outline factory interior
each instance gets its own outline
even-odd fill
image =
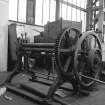
[[[0,105],[105,105],[105,42],[105,0],[0,0],[0,14],[1,12],[0,21],[0,82]]]

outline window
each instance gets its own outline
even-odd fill
[[[60,0],[60,17],[61,17],[65,20],[69,20],[76,21],[80,22],[81,20],[84,21],[87,19],[83,20],[83,18],[87,18],[83,16],[87,16],[82,14],[86,14],[85,12],[78,8],[77,10],[75,6],[81,7],[82,8],[86,8],[86,6],[87,0]],[[56,0],[36,0],[36,4],[35,8],[36,6],[34,13],[35,11],[35,24],[38,25],[43,25],[47,24],[48,21],[53,22],[51,21],[55,21],[56,9]],[[9,20],[12,20],[26,23],[26,16],[27,18],[26,14],[27,10],[26,12],[27,4],[27,0],[9,0]],[[74,7],[72,6],[75,5]],[[72,4],[74,5],[71,5]]]
[[[82,0],[77,0],[77,6],[81,7],[81,2],[80,1]]]
[[[12,20],[17,21],[17,2],[19,1],[15,0],[9,0],[9,19]]]
[[[81,7],[86,9],[87,0],[80,0],[81,6],[80,4]]]
[[[76,21],[77,19],[76,8],[72,8],[72,21]]]
[[[50,0],[50,22],[53,21],[55,21],[55,16],[56,8],[56,4],[55,0]]]
[[[39,25],[43,25],[47,24],[48,21],[52,22],[50,21],[55,21],[55,16],[56,4],[55,0],[36,0],[36,13],[35,17],[36,15],[35,20],[35,24]]]
[[[26,22],[26,0],[19,0],[18,15],[18,21],[22,22]]]
[[[22,22],[26,22],[26,1],[28,0],[9,0],[9,20],[19,21]]]
[[[43,0],[36,0],[36,9],[35,14],[36,12],[35,17],[35,24],[40,25],[42,25],[42,9],[43,7],[42,3],[43,5]]]
[[[60,18],[61,16],[64,20],[68,19],[66,17],[67,15],[67,11],[66,13],[67,9],[67,5],[65,4],[60,3]]]
[[[71,20],[72,18],[72,7],[68,6],[67,9],[68,9],[67,12],[67,20]]]
[[[76,21],[79,22],[81,21],[81,11],[80,10],[76,10],[77,16]]]
[[[43,25],[47,24],[48,21],[55,21],[55,17],[56,5],[56,1],[54,0],[36,0],[35,16],[35,24],[38,25]],[[9,20],[18,21],[18,22],[22,22],[26,23],[26,14],[27,10],[26,12],[27,4],[27,0],[9,0]]]
[[[77,0],[72,0],[72,3],[75,5],[77,5]],[[80,0],[78,0],[78,1],[79,1]]]
[[[82,21],[82,27],[83,25],[82,31],[85,31],[86,23],[86,13],[82,10],[78,8],[77,10],[75,6],[79,6],[78,7],[86,9],[87,0],[62,0],[64,1],[61,0],[60,5],[60,18],[61,16],[64,20],[68,20],[80,22]],[[74,5],[71,5],[72,4]]]
[[[41,24],[45,25],[49,20],[50,22],[49,17],[49,16],[50,12],[49,14],[50,10],[50,6],[49,8],[50,4],[49,5],[50,1],[51,0],[44,0],[43,11],[43,23]]]
[[[86,28],[86,13],[82,11],[81,10],[81,15],[82,27],[82,31],[84,32]]]
[[[71,3],[74,1],[72,0],[64,0],[64,1]]]
[[[63,0],[64,2],[67,2],[71,4],[78,6],[78,7],[81,7],[86,9],[87,0]],[[61,0],[62,1],[62,0]]]

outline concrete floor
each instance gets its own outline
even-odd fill
[[[98,83],[97,89],[94,91],[90,92],[90,95],[88,96],[82,96],[76,95],[72,95],[71,92],[68,92],[67,96],[63,97],[60,97],[60,99],[64,100],[66,102],[71,105],[105,105],[105,85],[99,84]],[[32,102],[27,99],[25,99],[25,98],[9,92],[7,90],[6,95],[12,98],[12,101],[11,101],[7,99],[2,96],[0,98],[0,105],[37,105],[37,104]],[[16,83],[20,83],[21,82],[22,84],[22,81],[26,83],[28,79],[26,79],[27,77],[21,74],[14,78],[13,82],[15,83],[16,80]],[[31,83],[34,85],[29,85],[34,89],[35,86],[36,88],[38,85],[36,86],[35,85],[37,84]],[[42,84],[41,86],[39,85],[40,88],[39,87],[40,91],[42,87],[43,88]],[[30,82],[29,84],[31,84]]]
[[[105,105],[105,85],[99,85],[98,90],[92,92],[91,91],[89,96],[81,96],[77,95],[73,96],[71,95],[67,97],[66,97],[62,99],[67,102],[71,105]]]
[[[96,90],[95,90],[91,92],[90,92],[89,96],[74,95],[71,94],[71,91],[68,92],[66,96],[65,94],[65,97],[58,97],[63,100],[67,103],[69,104],[67,105],[105,105],[105,85],[99,84],[98,83]],[[29,88],[30,86],[33,90],[36,89],[37,86],[40,92],[41,91],[44,89],[44,94],[46,92],[47,94],[46,90],[48,89],[45,87],[43,87],[42,83],[41,85],[37,83],[29,82],[24,81],[27,79],[23,79],[21,78],[26,78],[26,76],[24,76],[20,78],[20,77],[19,75],[18,82],[20,79],[21,84],[22,83],[21,79],[22,80],[25,82],[23,83],[29,85]],[[23,100],[24,104],[25,102],[25,101],[19,97],[19,100]],[[30,105],[32,104],[28,104],[28,103],[25,105]],[[11,104],[10,104],[8,105],[13,105]],[[21,103],[19,104],[21,105]]]
[[[63,92],[64,96],[63,97],[61,96],[56,96],[58,97],[64,101],[65,102],[69,104],[67,105],[105,105],[105,85],[99,84],[97,84],[97,86],[95,90],[90,92],[89,96],[77,95],[72,95],[72,92],[70,91],[65,91],[67,92],[63,91],[61,93]],[[29,82],[30,83],[25,83],[27,87],[28,87],[32,90],[33,90],[34,93],[34,90],[38,90],[38,91],[43,93],[44,94],[48,93],[46,91],[48,90],[48,86],[43,87],[43,86],[37,83],[33,83]]]

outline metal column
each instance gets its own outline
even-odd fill
[[[60,16],[60,0],[56,0],[56,20],[58,20]]]

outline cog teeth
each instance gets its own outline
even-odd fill
[[[55,61],[57,65],[59,71],[61,72],[61,68],[59,64],[58,58],[58,54],[59,44],[60,39],[62,35],[62,33],[58,35],[56,40],[55,43]],[[64,31],[63,30],[63,32],[64,32]]]

